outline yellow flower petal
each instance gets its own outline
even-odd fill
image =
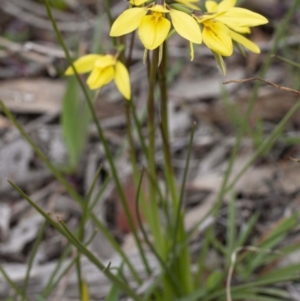
[[[203,38],[203,41],[209,48],[223,56],[229,56],[232,54],[233,50],[232,40],[229,34],[229,29],[224,24],[217,22],[206,21],[205,24],[202,34]]]
[[[114,67],[112,66],[110,66],[104,69],[98,68],[94,68],[87,80],[87,83],[89,87],[91,90],[95,89],[100,88],[105,85],[109,83],[114,77],[115,73]]]
[[[107,55],[105,55],[100,58],[101,59],[96,60],[95,65],[96,67],[105,68],[109,66],[115,65],[116,64],[116,60],[115,56],[113,56],[109,54]]]
[[[258,46],[254,43],[242,35],[239,34],[233,31],[230,31],[230,35],[232,39],[246,48],[255,53],[260,53],[260,50]]]
[[[251,31],[249,27],[242,27],[234,26],[230,26],[230,29],[232,29],[237,32],[240,33],[244,34],[248,34],[252,32]]]
[[[78,59],[73,63],[75,68],[78,73],[85,73],[91,71],[94,67],[95,62],[103,57],[102,55],[92,54],[88,54],[90,55],[86,55]],[[65,70],[65,75],[73,75],[74,73],[72,67],[68,67],[66,71]]]
[[[209,12],[216,12],[218,7],[218,3],[214,1],[206,1],[205,4],[206,10]]]
[[[217,8],[218,11],[228,10],[230,8],[234,7],[236,3],[236,0],[224,0],[220,2]]]
[[[177,33],[186,39],[192,42],[197,44],[201,44],[202,40],[201,31],[199,26],[196,20],[192,17],[186,13],[171,9],[170,14],[172,19],[172,23]]]
[[[121,36],[129,33],[135,30],[139,27],[142,17],[147,13],[147,9],[143,7],[134,7],[136,8],[131,8],[126,10],[117,18],[113,24],[110,32],[110,36]]]
[[[239,27],[249,27],[256,26],[268,23],[268,20],[264,17],[262,15],[258,14],[246,9],[233,7],[233,8],[229,9],[225,14],[217,17],[217,20],[225,24],[230,27],[238,26]]]
[[[170,11],[163,5],[154,5],[151,7],[147,9],[150,10],[154,12],[164,13],[168,13]]]
[[[128,72],[126,68],[122,63],[118,61],[116,64],[115,69],[115,76],[114,80],[117,87],[120,92],[125,98],[129,100],[131,97],[131,93],[130,80]]]
[[[165,18],[159,13],[154,13],[150,15],[148,15],[143,17],[140,24],[138,33],[141,40],[146,49],[152,50],[156,48],[164,42],[169,32],[171,26],[170,21]]]

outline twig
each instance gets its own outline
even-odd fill
[[[256,77],[252,78],[237,80],[231,80],[224,82],[223,83],[223,84],[236,83],[243,83],[252,81],[257,80],[281,90],[294,93],[298,95],[300,95],[300,91],[286,87],[282,86],[276,84],[260,78]]]

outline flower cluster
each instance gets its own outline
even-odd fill
[[[219,4],[214,1],[206,1],[205,5],[208,13],[200,13],[196,11],[192,14],[203,27],[202,33],[203,41],[208,47],[215,52],[223,56],[230,56],[233,51],[233,41],[256,53],[260,52],[259,47],[241,34],[250,33],[250,27],[266,24],[269,21],[261,15],[246,9],[234,7],[236,3],[236,0],[222,0]]]
[[[200,44],[203,41],[205,45],[215,52],[223,56],[230,56],[233,51],[233,40],[246,48],[254,52],[259,52],[258,46],[240,34],[250,33],[250,27],[261,25],[269,22],[265,17],[246,9],[234,7],[237,0],[224,0],[219,3],[212,1],[206,1],[205,5],[208,12],[202,12],[195,4],[197,0],[177,0],[175,1],[195,10],[188,13],[174,9],[162,0],[157,0],[145,6],[139,7],[149,1],[141,0],[130,0],[130,3],[136,6],[124,11],[116,20],[111,29],[110,35],[115,37],[127,34],[137,29],[140,38],[145,48],[151,50],[160,46],[166,39],[171,28],[171,22],[175,30],[180,35],[192,43]],[[167,20],[169,15],[172,22]]]
[[[130,33],[137,30],[140,39],[146,49],[151,50],[160,47],[167,38],[170,33],[172,26],[177,33],[190,42],[191,48],[191,57],[193,60],[193,44],[201,44],[202,42],[215,53],[219,56],[230,56],[233,51],[233,46],[234,42],[256,53],[260,52],[259,47],[242,34],[250,33],[250,27],[266,24],[269,21],[261,15],[246,9],[235,7],[236,0],[223,0],[219,3],[209,0],[205,2],[206,12],[201,11],[196,4],[199,0],[179,0],[167,1],[174,4],[167,4],[165,0],[129,0],[130,8],[126,10],[117,18],[113,24],[110,32],[110,36],[117,37]],[[118,56],[109,54],[105,55],[91,54],[82,57],[75,62],[74,66],[78,73],[82,73],[91,72],[87,80],[87,84],[90,89],[95,89],[100,88],[112,81],[113,79],[120,93],[127,99],[131,98],[129,74],[123,63],[118,60]],[[65,73],[67,76],[73,74],[73,70],[70,66]]]

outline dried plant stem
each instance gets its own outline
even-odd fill
[[[288,87],[281,86],[269,81],[263,79],[258,77],[253,77],[255,78],[251,78],[239,80],[231,80],[224,82],[223,83],[223,84],[238,83],[242,83],[249,82],[257,80],[274,87],[281,90],[294,93],[298,95],[300,95],[300,91],[293,89],[292,89]]]

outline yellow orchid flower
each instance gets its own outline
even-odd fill
[[[74,66],[76,70],[79,74],[86,73],[92,71],[87,79],[87,83],[88,87],[92,90],[96,89],[101,88],[109,83],[114,79],[114,81],[119,91],[128,101],[131,97],[131,93],[130,82],[129,74],[124,64],[117,60],[117,56],[109,54],[105,55],[92,54],[88,54],[80,58],[74,62]],[[70,65],[65,72],[65,75],[74,75],[73,69]]]
[[[165,16],[166,14],[170,15],[173,26],[179,35],[193,43],[201,44],[202,40],[201,33],[199,26],[194,18],[186,13],[170,8],[161,0],[156,0],[155,2],[145,7],[136,7],[125,10],[116,20],[111,28],[110,35],[115,37],[127,34],[137,29],[139,37],[146,49],[153,50],[160,46],[166,39],[171,27],[171,23]]]
[[[246,9],[234,7],[236,3],[236,0],[224,0],[219,3],[212,1],[206,1],[205,5],[208,13],[202,13],[194,12],[194,16],[197,20],[197,21],[203,25],[203,32],[202,30],[203,41],[206,45],[208,47],[215,52],[223,56],[230,56],[233,51],[233,40],[253,52],[257,53],[261,52],[259,48],[255,43],[244,37],[241,33],[250,33],[250,27],[256,26],[268,23],[267,19],[261,15]]]

